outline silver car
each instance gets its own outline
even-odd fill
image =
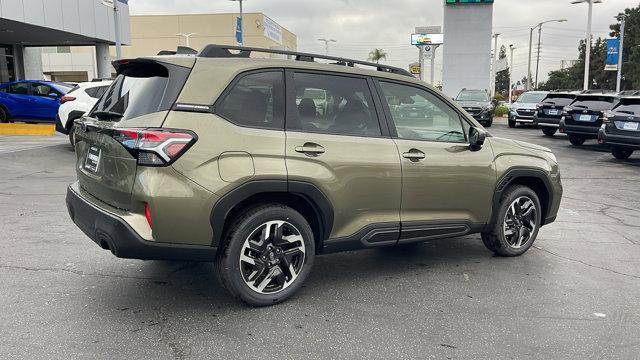
[[[513,128],[516,127],[517,123],[525,123],[532,124],[534,115],[536,110],[536,105],[542,101],[547,96],[548,92],[544,91],[530,91],[522,94],[520,96],[510,107],[508,123],[509,127]]]

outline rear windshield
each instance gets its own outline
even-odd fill
[[[608,96],[579,96],[571,105],[574,107],[587,109],[592,110],[607,110],[612,108],[616,98]]]
[[[538,103],[544,99],[546,95],[546,93],[538,93],[526,92],[528,93],[524,93],[518,98],[517,102],[522,103]]]
[[[541,101],[545,104],[564,106],[569,105],[575,98],[575,96],[567,94],[549,94]]]
[[[89,116],[95,117],[104,120],[119,121],[131,119],[156,112],[169,110],[173,105],[188,75],[188,69],[169,65],[165,66],[157,63],[149,62],[137,62],[121,66],[119,74],[100,99]],[[173,73],[168,70],[170,66],[174,69]]]
[[[614,111],[628,113],[626,114],[640,115],[640,99],[636,99],[638,100],[623,100],[613,109]]]
[[[456,100],[461,101],[471,101],[484,102],[488,101],[488,95],[485,91],[479,90],[462,90],[458,95],[456,99]]]

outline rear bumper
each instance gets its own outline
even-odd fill
[[[145,240],[133,230],[129,224],[118,216],[96,206],[79,194],[77,182],[69,186],[67,190],[66,201],[69,214],[74,223],[94,242],[104,249],[109,249],[116,256],[122,258],[149,260],[173,260],[196,261],[213,261],[218,248],[207,246],[183,245],[160,243]]]
[[[606,129],[600,128],[598,135],[598,141],[603,144],[622,146],[628,147],[636,149],[640,149],[640,136],[633,137],[635,136],[616,135],[607,133]]]
[[[560,118],[554,118],[542,117],[534,116],[534,123],[540,126],[550,127],[559,128]]]
[[[70,134],[69,133],[69,131],[62,125],[61,120],[58,114],[56,114],[55,121],[55,129],[56,131],[66,135]]]
[[[564,120],[561,120],[559,126],[561,132],[571,135],[577,135],[588,138],[593,138],[593,139],[597,138],[600,127],[592,126],[568,125],[566,124]]]

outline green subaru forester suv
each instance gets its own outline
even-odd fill
[[[489,250],[501,256],[519,256],[531,248],[541,226],[554,222],[563,192],[556,158],[548,149],[528,143],[492,137],[471,116],[437,90],[401,69],[347,59],[273,50],[210,45],[196,55],[175,54],[116,61],[117,78],[95,107],[75,125],[78,181],[69,186],[66,200],[69,213],[76,225],[99,246],[122,258],[203,261],[215,262],[215,273],[231,295],[257,307],[282,302],[296,292],[310,273],[316,255],[340,251],[399,245],[478,233]],[[267,53],[285,55],[290,59],[255,58],[249,55]],[[330,63],[317,63],[321,57]]]

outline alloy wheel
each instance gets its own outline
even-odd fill
[[[253,230],[242,246],[239,262],[241,275],[246,285],[254,291],[261,294],[272,294],[282,291],[292,284],[301,272],[305,261],[305,247],[304,240],[299,230],[289,222],[283,221],[269,221],[259,226]]]
[[[536,225],[537,210],[534,202],[528,196],[521,196],[514,200],[510,205],[505,216],[503,223],[503,232],[507,243],[514,249],[518,249],[526,245],[531,239],[532,235],[535,231]]]

